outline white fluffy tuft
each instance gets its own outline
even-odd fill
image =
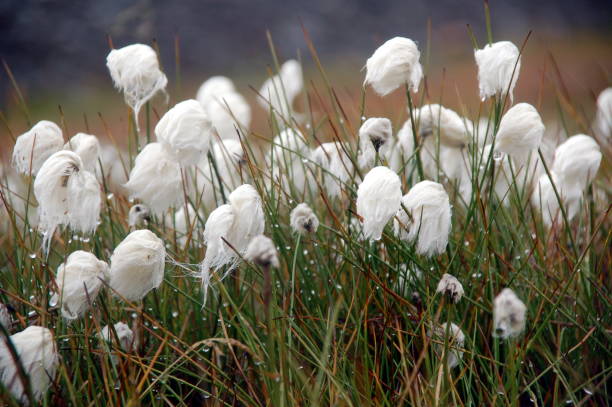
[[[494,320],[494,329],[493,336],[506,339],[520,335],[525,328],[526,316],[526,306],[516,295],[510,288],[504,288],[498,296],[494,300],[493,318]]]
[[[164,73],[160,70],[156,52],[150,46],[142,44],[132,44],[122,48],[111,50],[107,57],[107,66],[116,88],[123,92],[126,103],[133,109],[135,117],[136,126],[138,131],[138,117],[141,107],[159,91],[164,90],[167,84],[167,79]]]
[[[229,203],[219,207],[210,214],[205,224],[204,239],[207,245],[205,257],[200,266],[201,276],[203,282],[204,304],[206,300],[208,285],[210,284],[211,274],[225,265],[229,266],[225,273],[221,278],[222,279],[235,267],[239,255],[244,255],[250,241],[254,237],[263,233],[265,226],[265,221],[261,199],[257,191],[250,184],[244,184],[234,190],[229,197]],[[226,242],[230,243],[231,248]]]
[[[64,142],[61,130],[54,122],[44,120],[39,122],[28,131],[17,138],[15,144],[12,157],[12,166],[20,173],[28,175],[36,175],[46,160],[54,153],[62,149]]]
[[[355,171],[353,163],[347,151],[348,147],[340,142],[330,142],[324,143],[312,151],[311,156],[312,161],[321,168],[322,172],[323,184],[327,193],[331,198],[340,196],[345,185],[350,179]]]
[[[535,108],[531,105],[526,103],[520,103],[515,105],[506,112],[501,119],[495,142],[495,150],[509,155],[515,158],[521,159],[528,155],[532,150],[537,150],[541,143],[545,131],[545,127],[539,114]]]
[[[94,254],[80,250],[70,253],[65,263],[60,264],[57,269],[55,280],[58,288],[58,292],[54,294],[51,300],[53,302],[57,302],[61,309],[62,316],[69,320],[74,320],[80,317],[89,309],[90,303],[94,302],[104,282],[108,276],[109,268],[106,262],[98,260]]]
[[[513,91],[519,76],[521,65],[519,49],[512,43],[508,41],[502,41],[487,45],[482,49],[475,50],[475,58],[478,68],[478,77],[480,92],[480,96],[483,101],[488,98],[498,94],[502,95],[509,92],[511,103],[513,98]]]
[[[162,214],[168,207],[180,205],[183,201],[183,185],[180,166],[173,153],[161,143],[149,143],[137,156],[125,187],[130,193],[130,197],[142,200],[156,214]]]
[[[400,202],[402,198],[401,187],[401,182],[397,174],[388,168],[383,166],[378,166],[369,171],[360,185],[358,189],[356,206],[357,212],[363,219],[363,234],[366,239],[375,240],[380,240],[384,227],[393,216],[397,213],[400,208]]]
[[[258,101],[261,106],[277,115],[280,115],[284,120],[291,121],[291,117],[296,115],[293,109],[294,101],[302,91],[304,86],[303,74],[301,64],[295,60],[288,60],[282,65],[278,74],[266,80],[260,89]]]
[[[98,139],[96,136],[83,133],[77,133],[64,145],[64,149],[72,151],[76,153],[80,156],[86,170],[95,173],[98,168],[98,160],[100,156],[100,144]]]
[[[155,133],[158,141],[166,146],[169,150],[173,152],[181,164],[187,166],[196,164],[205,157],[209,149],[213,130],[212,123],[200,103],[194,99],[190,99],[179,103],[165,113],[158,123],[155,128]]]
[[[417,91],[423,75],[421,65],[419,61],[420,53],[415,42],[407,38],[400,37],[396,37],[387,41],[377,49],[371,57],[367,59],[366,66],[367,71],[364,85],[371,84],[378,95],[384,96],[401,86],[408,84],[413,92]]]
[[[109,285],[115,294],[130,301],[141,301],[149,291],[158,287],[163,282],[166,250],[162,240],[149,230],[136,230],[128,235],[115,249],[111,257]]]
[[[451,227],[451,210],[448,195],[441,184],[430,181],[422,181],[413,186],[407,194],[402,197],[401,207],[397,213],[394,223],[395,234],[401,239],[411,242],[417,240],[416,250],[418,254],[430,256],[442,253],[446,248]]]
[[[199,89],[196,97],[207,113],[220,138],[225,139],[238,139],[237,129],[248,129],[251,121],[251,108],[244,97],[236,91],[235,87],[231,79],[223,76],[213,76],[203,83]]]
[[[59,356],[53,335],[49,329],[39,326],[30,326],[20,332],[12,335],[8,338],[12,343],[16,351],[20,363],[28,377],[34,401],[40,401],[55,377],[59,363]],[[4,336],[0,341],[0,380],[11,394],[21,403],[27,404],[28,398],[24,384],[18,373],[18,368],[8,347],[5,342]]]
[[[310,154],[310,149],[301,133],[288,127],[273,139],[273,145],[266,157],[267,165],[272,168],[271,177],[273,183],[280,182],[282,188],[288,191],[293,187],[300,194],[304,194],[310,186],[310,175],[304,162],[304,158],[308,158]]]
[[[69,225],[73,230],[84,233],[91,233],[96,229],[101,206],[100,185],[93,174],[83,169],[82,159],[74,152],[63,150],[52,155],[42,166],[34,182],[34,193],[39,203],[38,213],[39,217],[39,227],[44,233],[43,245],[44,251],[48,253],[48,245],[57,226],[62,225]]]

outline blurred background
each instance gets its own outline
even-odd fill
[[[136,42],[158,45],[163,68],[169,79],[170,104],[194,96],[199,84],[211,75],[223,74],[235,80],[240,91],[255,105],[253,88],[258,89],[267,76],[272,60],[266,32],[270,32],[280,59],[302,58],[307,79],[314,86],[321,78],[312,59],[304,33],[308,33],[335,89],[358,108],[365,61],[382,42],[398,34],[418,41],[428,75],[426,96],[458,110],[465,105],[477,116],[479,105],[473,48],[468,29],[469,24],[481,47],[486,41],[485,18],[482,1],[438,0],[376,0],[283,0],[183,0],[179,2],[153,0],[57,1],[1,0],[0,5],[0,57],[10,68],[28,106],[32,121],[47,119],[58,121],[63,113],[71,133],[82,130],[85,117],[92,133],[105,131],[102,122],[96,119],[100,111],[116,131],[126,131],[127,112],[121,95],[114,90],[105,63],[110,39],[116,48]],[[592,115],[596,95],[610,84],[612,64],[612,7],[609,1],[530,0],[494,1],[490,2],[494,40],[511,40],[520,47],[529,31],[533,30],[525,49],[515,99],[536,104],[545,111],[551,111],[566,103],[543,95],[558,95],[588,117]],[[0,71],[0,98],[4,120],[17,135],[29,128],[17,101],[15,89],[4,67]],[[366,114],[396,114],[398,121],[403,111],[402,94],[381,99],[367,93]],[[167,107],[158,101],[158,113]],[[265,132],[256,118],[254,126]]]

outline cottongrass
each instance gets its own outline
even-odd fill
[[[268,111],[269,130],[250,132],[234,120],[228,122],[241,136],[221,140],[213,133],[208,154],[189,128],[144,147],[163,148],[142,164],[133,149],[101,143],[101,162],[94,176],[105,194],[94,234],[84,236],[69,225],[54,235],[47,258],[38,254],[40,240],[29,212],[36,204],[31,177],[5,172],[2,178],[3,226],[0,302],[7,305],[12,321],[0,329],[0,344],[30,326],[47,326],[59,357],[44,379],[32,370],[29,384],[43,404],[106,405],[140,404],[341,405],[511,405],[534,400],[536,404],[609,404],[606,328],[609,324],[607,268],[609,224],[605,194],[608,150],[600,135],[578,125],[592,120],[563,114],[566,130],[593,136],[600,148],[586,140],[553,156],[546,150],[559,142],[539,122],[556,127],[550,110],[513,107],[502,85],[482,104],[461,95],[468,105],[443,106],[447,101],[432,98],[433,83],[413,101],[410,92],[403,103],[364,92],[362,106],[333,87],[320,93],[318,78],[291,82],[290,75],[279,82],[297,98],[296,89],[309,101],[323,99],[324,113],[314,103],[305,115],[295,115],[293,100],[287,100]],[[110,265],[111,277],[82,311],[82,296],[72,309],[82,316],[67,323],[49,297],[58,288],[54,272],[79,249]],[[414,88],[407,65],[394,63],[378,79],[403,90]],[[184,136],[192,142],[186,151],[199,159],[196,165],[185,163],[172,145]],[[79,294],[91,288],[86,278],[61,279]],[[208,94],[224,95],[236,90],[221,79]],[[146,127],[151,130],[166,110],[155,105]],[[137,166],[143,177],[130,176],[133,200],[122,185]],[[547,229],[546,210],[564,223]],[[541,203],[535,198],[539,179],[545,195]],[[396,177],[405,196],[396,204]],[[384,166],[389,178],[376,176],[375,166]],[[28,365],[24,376],[15,368],[10,376],[28,379]],[[289,174],[303,171],[304,189],[299,178]],[[9,388],[0,390],[1,397],[11,398]],[[381,180],[394,178],[389,191]],[[375,154],[359,163],[366,150]],[[437,291],[451,298],[442,302]],[[568,207],[577,199],[576,213]],[[369,241],[381,231],[376,244]]]

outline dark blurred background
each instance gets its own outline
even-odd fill
[[[247,85],[259,86],[266,76],[266,69],[271,60],[266,34],[268,29],[282,59],[302,55],[307,69],[311,61],[301,25],[305,27],[325,64],[342,79],[353,78],[356,84],[363,80],[361,69],[367,57],[386,39],[399,34],[417,40],[423,52],[427,39],[428,21],[431,21],[431,37],[432,65],[452,69],[455,60],[470,78],[471,88],[475,83],[472,48],[466,25],[470,25],[482,44],[486,38],[483,4],[480,0],[395,0],[329,0],[285,1],[257,0],[187,0],[179,1],[147,0],[47,1],[0,0],[0,56],[11,68],[29,103],[35,104],[53,95],[65,104],[82,102],[99,89],[113,91],[104,61],[109,49],[108,36],[117,48],[135,42],[158,43],[163,67],[170,81],[170,89],[176,85],[175,43],[179,42],[181,79],[191,87],[184,95],[192,97],[198,84],[208,76],[221,73],[238,79],[244,93]],[[492,0],[490,4],[495,40],[509,39],[520,46],[528,31],[535,30],[526,53],[533,56],[532,62],[551,52],[562,60],[581,65],[575,71],[568,67],[568,81],[589,78],[586,91],[593,93],[608,83],[612,50],[612,7],[610,1],[586,0],[514,0],[505,2]],[[0,83],[3,111],[13,102],[12,87],[3,68]]]

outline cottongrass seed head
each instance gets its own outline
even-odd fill
[[[134,166],[129,175],[129,180],[124,186],[130,193],[130,198],[140,200],[146,204],[154,214],[161,215],[168,207],[180,205],[183,201],[183,185],[180,166],[173,152],[167,147],[160,143],[148,143],[136,158]]]
[[[234,84],[231,79],[223,76],[213,76],[204,82],[198,90],[196,98],[200,103],[208,115],[218,135],[222,139],[238,139],[238,133],[237,129],[248,129],[250,125],[252,115],[250,106],[242,95],[236,91]]]
[[[545,127],[539,114],[533,106],[527,103],[519,103],[510,108],[502,117],[496,137],[495,144],[495,150],[507,154],[515,158],[521,159],[528,155],[531,151],[537,150],[541,143],[545,131]]]
[[[196,99],[204,106],[205,106],[212,102],[217,98],[222,95],[236,91],[235,85],[231,79],[221,75],[216,76],[212,76],[202,83],[196,94]]]
[[[296,98],[302,91],[304,87],[303,74],[301,64],[295,60],[287,60],[281,67],[279,73],[266,80],[263,84],[259,92],[258,102],[261,106],[270,111],[287,119],[294,114],[293,108],[293,104]]]
[[[220,206],[210,213],[205,225],[204,238],[207,248],[204,259],[200,265],[204,303],[206,302],[207,293],[211,280],[212,273],[225,265],[229,266],[224,275],[220,277],[221,281],[235,267],[239,254],[244,255],[249,243],[254,237],[263,233],[265,226],[265,219],[260,195],[254,187],[248,184],[244,184],[234,190],[229,197],[229,203]]]
[[[433,345],[433,349],[440,360],[443,361],[445,357],[448,368],[451,369],[458,366],[463,356],[463,351],[459,349],[464,347],[465,339],[465,335],[456,324],[447,322],[436,326],[428,332],[428,336],[433,339],[440,342]],[[445,348],[451,351],[445,356]]]
[[[291,211],[290,216],[290,224],[294,232],[302,235],[313,234],[317,231],[319,224],[319,220],[316,215],[310,207],[305,203],[300,203]]]
[[[150,221],[150,217],[151,213],[147,205],[141,204],[134,204],[130,209],[128,215],[128,227],[136,227],[146,225],[148,221]]]
[[[503,95],[509,92],[510,100],[512,101],[514,88],[518,79],[521,66],[520,55],[519,49],[512,43],[508,41],[502,41],[491,44],[488,44],[482,49],[475,50],[475,58],[478,69],[478,79],[480,91],[480,96],[482,101],[492,96],[498,95]]]
[[[448,195],[441,184],[431,181],[421,181],[412,187],[408,193],[401,198],[401,207],[398,211],[394,223],[394,229],[396,236],[411,243],[416,240],[416,250],[418,254],[429,256],[440,254],[446,249],[451,228],[451,209]]]
[[[129,353],[133,353],[137,351],[138,347],[138,339],[130,327],[121,321],[114,324],[113,327],[117,337],[113,333],[111,327],[107,325],[103,327],[100,333],[100,338],[109,344],[116,344],[124,352]],[[111,361],[115,366],[118,362],[118,356],[115,352],[111,352]]]
[[[599,145],[592,137],[583,134],[579,134],[568,138],[565,142],[558,146],[556,150],[552,170],[557,174],[564,185],[571,188],[575,188],[581,192],[585,190],[595,177],[598,171],[602,158],[602,154]]]
[[[192,98],[178,103],[164,114],[155,127],[155,134],[158,141],[166,146],[169,150],[173,152],[180,164],[185,166],[197,164],[201,159],[205,157],[209,149],[212,138],[212,134],[213,130],[212,123],[201,104]]]
[[[39,122],[28,131],[19,136],[16,140],[13,151],[12,158],[12,165],[18,173],[36,175],[46,160],[54,153],[61,150],[64,144],[61,128],[51,121],[44,120]]]
[[[110,260],[110,273],[109,284],[114,294],[129,301],[141,301],[149,291],[160,286],[163,280],[166,250],[162,240],[149,230],[137,230],[130,233],[115,249]]]
[[[43,232],[43,250],[48,253],[48,245],[57,226],[62,225],[69,225],[75,232],[90,233],[96,229],[101,207],[100,185],[94,174],[83,169],[83,164],[81,159],[75,152],[63,150],[55,153],[45,161],[34,182],[34,193],[39,204],[38,212],[39,218],[39,227]]]
[[[369,171],[360,185],[357,192],[357,199],[356,206],[357,214],[363,218],[363,234],[366,239],[375,240],[380,240],[385,226],[388,222],[399,210],[402,197],[401,188],[401,182],[397,174],[388,168],[383,166],[378,166]]]
[[[364,86],[370,84],[378,95],[384,96],[390,93],[399,87],[407,84],[413,92],[417,92],[423,74],[421,65],[419,61],[420,57],[420,53],[415,42],[407,38],[400,37],[396,37],[387,41],[377,49],[371,57],[366,61],[366,69],[367,71]]]
[[[552,171],[550,171],[550,176],[546,174],[541,175],[536,184],[531,197],[531,204],[541,213],[544,223],[547,228],[551,227],[555,220],[559,218],[560,210],[560,205],[553,187],[553,182],[559,189],[559,177]]]
[[[526,318],[526,306],[516,295],[510,288],[504,288],[494,300],[493,319],[494,326],[493,331],[493,336],[505,339],[515,337],[521,334],[525,328]]]
[[[84,133],[77,133],[64,145],[64,149],[72,151],[79,155],[83,163],[85,170],[95,173],[98,166],[98,160],[100,156],[100,144],[98,139],[96,136]]]
[[[416,113],[416,117],[418,125],[418,132],[421,137],[426,137],[432,135],[439,138],[440,143],[447,147],[462,147],[468,144],[470,140],[469,126],[467,125],[467,121],[454,111],[438,104],[430,104],[420,107]]]
[[[290,190],[291,185],[299,193],[304,193],[309,184],[310,178],[307,168],[303,160],[310,156],[310,150],[302,134],[297,130],[290,128],[286,128],[277,136],[273,139],[273,144],[266,156],[267,165],[272,167],[271,177],[273,182],[280,182],[282,187]]]
[[[359,167],[363,169],[367,168],[374,164],[377,152],[383,156],[391,146],[392,142],[392,125],[390,120],[386,118],[368,118],[361,126],[359,130],[359,145],[360,149],[359,162]]]
[[[437,286],[436,292],[446,296],[454,303],[458,303],[464,295],[464,290],[462,285],[458,279],[452,275],[444,273]]]
[[[599,95],[597,99],[597,110],[594,124],[593,126],[596,133],[604,140],[608,140],[608,143],[612,137],[612,86],[603,90]]]
[[[150,46],[143,44],[132,44],[121,48],[111,50],[107,56],[107,65],[112,79],[116,88],[123,92],[126,103],[133,109],[134,113],[136,126],[138,131],[138,117],[141,107],[155,95],[159,90],[164,90],[167,84],[167,79],[164,73],[160,69],[157,54]]]
[[[134,352],[137,348],[137,343],[136,338],[133,332],[128,325],[121,321],[114,324],[114,328],[117,338],[115,338],[111,329],[109,325],[104,326],[101,331],[100,335],[103,340],[109,343],[115,342],[115,339],[118,339],[118,344],[120,348],[124,351],[129,353]]]
[[[341,194],[345,184],[349,181],[354,171],[354,166],[352,161],[346,150],[347,146],[340,142],[323,143],[312,151],[310,159],[321,168],[323,183],[325,189],[330,198],[339,197]]]
[[[50,385],[55,378],[60,358],[53,335],[49,329],[39,326],[30,326],[20,332],[12,335],[8,338],[0,337],[0,380],[6,388],[20,403],[27,404],[28,398],[26,389],[18,372],[18,367],[5,341],[10,340],[16,351],[20,363],[24,370],[30,385],[34,401],[40,401]]]
[[[57,303],[60,307],[62,315],[66,320],[74,320],[82,316],[85,312],[95,300],[109,274],[109,267],[107,263],[99,260],[91,253],[80,250],[77,250],[69,255],[65,262],[58,266],[55,278],[58,290],[51,298],[51,303]]]
[[[257,235],[249,243],[244,257],[249,261],[256,264],[262,268],[267,269],[271,267],[278,268],[279,264],[278,253],[273,241],[269,238],[263,235]]]

